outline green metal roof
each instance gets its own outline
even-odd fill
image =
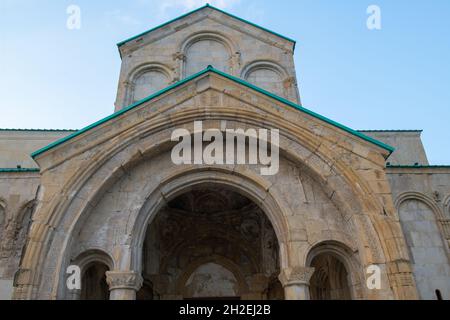
[[[212,66],[208,66],[207,68],[174,84],[171,85],[166,88],[123,109],[82,129],[54,142],[47,146],[31,154],[31,157],[34,158],[43,153],[96,127],[129,111],[140,105],[153,99],[198,77],[210,72],[217,74],[274,99],[300,111],[311,116],[334,126],[338,128],[386,150],[391,153],[396,149],[388,145],[375,139],[365,135],[350,128],[327,118],[301,106],[258,87],[246,81],[213,68]]]
[[[17,173],[34,172],[38,172],[41,170],[37,168],[0,168],[0,173]]]
[[[187,13],[167,22],[156,27],[139,34],[128,39],[120,42],[116,45],[119,47],[130,41],[137,39],[149,33],[166,26],[172,23],[182,19],[190,15],[200,11],[206,8],[210,8],[240,21],[248,24],[267,32],[294,43],[294,51],[295,49],[296,41],[287,37],[265,28],[246,20],[224,11],[213,6],[207,3],[206,5]]]
[[[423,130],[405,129],[407,130],[395,129],[393,130],[358,130],[356,131],[362,132],[379,133],[385,133],[383,132],[390,133],[394,133],[399,132],[397,133],[410,132],[415,132],[420,133],[418,132],[423,132]]]
[[[389,168],[398,169],[431,169],[436,168],[434,169],[446,168],[450,169],[450,165],[388,165],[385,167]]]
[[[0,131],[13,132],[74,132],[79,130],[67,129],[30,129],[12,128],[0,128]]]

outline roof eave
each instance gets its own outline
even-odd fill
[[[192,80],[206,73],[211,72],[222,76],[265,95],[296,109],[322,121],[360,138],[388,152],[385,156],[387,159],[395,150],[395,148],[375,139],[365,135],[339,123],[325,117],[301,106],[258,87],[245,81],[213,68],[212,66],[208,66],[207,68],[195,74],[169,86],[166,88],[123,109],[86,127],[63,138],[56,141],[51,144],[32,153],[31,156],[34,159],[45,152],[70,140],[100,125],[125,113],[159,96]]]
[[[130,42],[168,25],[172,23],[182,19],[190,15],[200,11],[206,8],[210,8],[216,11],[221,13],[257,28],[293,43],[293,51],[295,51],[296,45],[296,41],[290,38],[268,29],[232,14],[208,4],[203,6],[180,16],[162,24],[143,32],[139,34],[117,43],[117,46],[119,49],[120,56],[122,57],[122,54],[120,48],[124,45]]]

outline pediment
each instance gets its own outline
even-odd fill
[[[118,45],[121,56],[132,53],[140,48],[164,38],[168,37],[178,32],[187,28],[194,29],[196,24],[203,22],[211,22],[210,25],[221,25],[242,33],[249,35],[261,41],[288,51],[294,51],[296,41],[272,31],[226,12],[209,5],[202,7],[163,24],[132,37],[117,44]]]
[[[304,132],[318,141],[326,141],[330,145],[334,145],[354,153],[372,151],[386,158],[392,153],[393,148],[340,124],[326,118],[287,100],[274,95],[245,81],[209,67],[203,71],[175,84],[77,132],[53,143],[46,147],[33,153],[32,156],[42,169],[57,166],[74,157],[98,153],[110,148],[126,139],[135,138],[144,133],[155,132],[171,127],[175,130],[178,119],[188,115],[194,119],[201,120],[202,116],[206,120],[213,115],[217,118],[232,119],[246,123],[253,123],[269,129],[279,129],[281,135],[294,135],[298,132]]]

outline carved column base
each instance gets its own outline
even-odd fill
[[[107,282],[109,286],[110,292],[110,300],[136,300],[136,295],[137,291],[141,288],[143,283],[143,279],[141,275],[135,272],[121,272],[111,271],[106,273],[107,278]]]

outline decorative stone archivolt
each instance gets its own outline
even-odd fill
[[[216,32],[203,32],[194,35],[186,39],[182,44],[179,51],[176,55],[176,60],[179,61],[180,74],[183,78],[191,75],[204,69],[209,65],[210,65],[219,70],[234,75],[239,67],[240,65],[240,53],[235,44],[225,36]]]
[[[109,270],[114,270],[115,265],[114,261],[109,254],[100,249],[91,249],[85,251],[77,256],[73,261],[72,264],[78,266],[81,270],[82,276],[88,267],[94,263],[101,263],[107,266]]]
[[[135,229],[131,232],[135,235],[132,245],[133,248],[141,248],[145,239],[146,227],[153,217],[161,208],[167,199],[171,199],[178,195],[184,193],[187,187],[189,190],[203,185],[214,186],[226,185],[229,188],[233,188],[253,201],[260,204],[262,209],[270,220],[278,237],[279,243],[286,242],[286,234],[281,231],[287,229],[286,221],[283,216],[287,214],[282,212],[288,208],[279,208],[275,195],[269,193],[256,184],[260,177],[253,177],[253,179],[241,175],[237,172],[230,174],[222,170],[216,170],[206,167],[201,169],[189,170],[176,174],[161,181],[160,187],[156,194],[149,196],[146,203],[142,207],[135,223]],[[137,268],[142,265],[140,251],[133,252],[133,265]],[[280,251],[281,265],[287,264],[287,253],[284,247],[280,245]],[[161,198],[160,189],[164,192],[165,199]]]

